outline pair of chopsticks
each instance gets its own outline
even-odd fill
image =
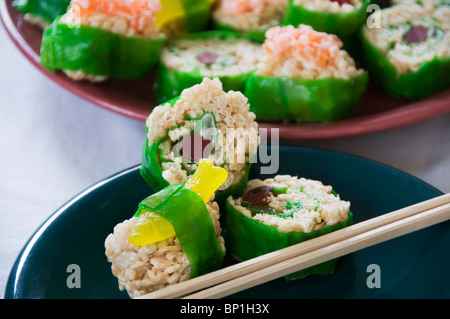
[[[232,294],[313,266],[392,239],[445,221],[450,220],[450,194],[446,194],[384,215],[373,218],[316,238],[246,261],[230,266],[142,296],[138,299],[171,299],[181,297],[191,299],[215,299],[224,297]]]

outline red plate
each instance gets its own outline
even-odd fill
[[[351,136],[381,131],[411,124],[450,112],[450,89],[423,100],[415,101],[404,99],[397,99],[387,96],[384,92],[374,85],[369,85],[368,90],[363,96],[353,115],[347,119],[332,123],[274,123],[260,122],[260,128],[279,128],[280,138],[284,140],[307,140]],[[29,25],[22,20],[23,16],[16,11],[11,5],[13,0],[0,1],[0,15],[8,33],[16,45],[26,57],[41,71],[48,77],[72,93],[96,105],[117,113],[143,122],[156,104],[152,91],[154,75],[150,75],[144,79],[129,81],[113,80],[100,84],[93,84],[85,82],[77,82],[70,80],[63,74],[47,72],[40,64],[39,54],[42,32],[37,28]]]

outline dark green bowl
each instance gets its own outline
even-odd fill
[[[139,202],[152,193],[139,174],[140,166],[136,166],[115,175],[93,186],[74,198],[51,216],[37,231],[23,249],[12,270],[6,287],[5,298],[128,298],[128,294],[119,291],[116,278],[112,274],[104,253],[104,240],[116,224],[133,215]],[[325,276],[312,276],[289,282],[278,279],[231,296],[231,298],[375,298],[450,298],[450,258],[447,253],[450,246],[450,222],[445,222],[342,257],[334,274]],[[334,187],[343,199],[350,201],[355,223],[441,195],[440,191],[410,175],[378,163],[358,157],[331,151],[296,147],[280,147],[280,174],[296,175],[319,180]],[[71,273],[66,270],[71,263],[80,266],[81,288],[68,288],[66,282]],[[377,264],[381,270],[381,288],[369,288],[366,282],[370,274],[367,266]],[[259,172],[260,165],[253,165],[249,178],[262,177]]]

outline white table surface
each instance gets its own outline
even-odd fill
[[[139,164],[142,146],[145,138],[145,129],[143,123],[106,111],[75,96],[56,85],[33,67],[13,44],[1,24],[0,29],[0,218],[0,296],[3,297],[6,284],[11,268],[22,248],[33,233],[52,213],[76,194],[100,180],[126,168]],[[450,114],[405,127],[368,135],[329,140],[298,142],[299,145],[336,150],[358,155],[384,163],[407,172],[446,192],[450,192]]]

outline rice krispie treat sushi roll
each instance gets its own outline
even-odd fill
[[[364,51],[365,62],[369,70],[379,84],[389,94],[396,97],[405,97],[415,99],[423,98],[450,87],[450,42],[450,6],[441,5],[435,8],[414,4],[401,4],[381,10],[381,26],[376,28],[363,27],[361,34],[361,38]]]
[[[225,219],[227,232],[226,237],[227,249],[237,260],[248,260],[331,232],[352,225],[354,217],[350,211],[350,203],[340,199],[331,186],[324,185],[319,181],[285,175],[279,175],[266,180],[254,179],[249,181],[242,197],[227,198]],[[287,276],[286,279],[294,279],[313,274],[326,275],[333,272],[338,259],[335,259]]]
[[[59,16],[66,12],[70,3],[70,0],[15,0],[12,4],[18,11],[24,14],[24,20],[31,24],[39,27],[44,30]]]
[[[269,29],[266,34],[266,39],[263,45],[264,54],[255,73],[251,75],[246,85],[245,95],[248,97],[251,109],[256,115],[258,119],[277,121],[281,120],[330,122],[343,118],[351,114],[366,89],[368,81],[368,75],[364,70],[357,68],[355,61],[346,51],[341,49],[343,44],[339,38],[333,35],[313,30],[310,26],[302,25],[296,28],[292,26],[276,27]]]
[[[41,64],[50,71],[62,70],[69,78],[76,80],[103,81],[108,78],[134,79],[144,77],[156,65],[165,42],[165,37],[155,25],[155,16],[161,8],[159,0],[72,0],[69,10],[62,16],[56,19],[48,29],[44,32],[41,50]]]
[[[262,55],[261,45],[250,40],[245,36],[239,33],[219,30],[191,34],[177,39],[163,49],[155,83],[155,94],[160,104],[181,94],[183,90],[197,84],[201,83],[204,77],[219,78],[225,91],[244,91],[246,82],[250,74],[254,72]]]
[[[366,9],[371,0],[317,0],[313,1],[309,0],[289,0],[284,20],[284,24],[297,26],[300,24],[310,25],[317,31],[329,33],[337,35],[340,39],[347,39],[356,33],[364,23],[366,19]]]
[[[213,23],[216,29],[222,29],[249,34],[254,41],[264,42],[264,34],[267,29],[276,25],[282,24],[287,4],[287,0],[219,0],[213,12]]]
[[[120,290],[126,289],[130,297],[134,298],[218,269],[222,266],[225,250],[224,242],[219,221],[219,208],[217,203],[213,201],[213,192],[226,180],[227,174],[223,168],[213,167],[212,162],[202,161],[199,165],[198,170],[186,184],[174,184],[155,194],[143,200],[134,216],[115,226],[113,232],[105,239],[105,253],[111,265],[112,273],[118,280]]]
[[[241,194],[248,179],[249,170],[256,154],[259,143],[258,126],[253,113],[249,111],[249,105],[246,97],[240,92],[231,91],[225,92],[219,79],[204,78],[201,83],[184,90],[180,96],[155,108],[146,121],[146,142],[144,146],[142,157],[141,175],[150,186],[156,191],[162,189],[170,184],[183,183],[196,171],[198,163],[201,159],[208,159],[216,166],[222,167],[228,172],[228,178],[218,190],[215,196],[220,205],[230,194]]]

